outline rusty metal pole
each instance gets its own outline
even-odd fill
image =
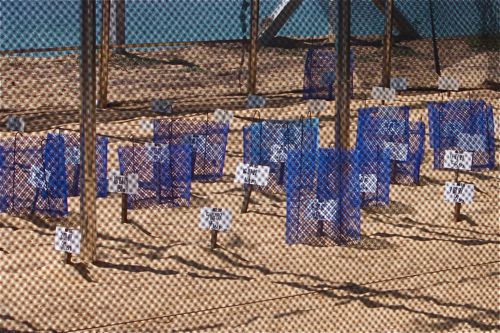
[[[87,263],[91,263],[95,260],[97,235],[96,216],[96,108],[95,102],[96,90],[96,0],[81,0],[81,53],[80,76],[81,98],[80,140],[81,158],[81,169],[80,220],[80,225],[83,239],[82,254],[83,261]]]
[[[99,71],[99,93],[98,104],[99,108],[106,108],[107,104],[108,85],[109,65],[109,48],[110,28],[111,0],[102,0],[102,19],[101,42],[100,54]]]
[[[394,5],[393,0],[386,0],[385,5],[385,27],[383,47],[383,58],[382,81],[381,87],[390,88],[391,70],[391,60],[393,36],[392,37],[393,23],[393,11]]]
[[[250,44],[249,67],[248,94],[256,94],[257,78],[257,64],[258,46],[259,24],[259,14],[260,0],[251,0],[251,17]]]

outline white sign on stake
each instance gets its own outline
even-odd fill
[[[214,112],[214,119],[216,122],[225,123],[229,122],[230,123],[232,121],[234,114],[232,111],[229,111],[220,109],[216,109]]]
[[[270,160],[271,162],[280,163],[286,162],[287,158],[287,151],[284,145],[277,144],[273,144],[270,149],[271,153]]]
[[[390,87],[397,91],[400,90],[407,90],[408,88],[408,82],[406,78],[404,77],[393,77],[395,78],[391,78],[390,85]]]
[[[371,96],[372,94],[372,99],[377,99],[387,101],[392,101],[395,99],[396,95],[396,90],[392,88],[378,87],[374,87],[373,86]]]
[[[125,193],[130,195],[137,194],[139,186],[138,185],[138,178],[139,178],[137,174],[121,175],[118,170],[111,170],[110,173],[108,187],[109,192],[116,193]]]
[[[444,198],[445,202],[458,203],[465,203],[469,204],[472,203],[474,194],[474,185],[472,184],[464,183],[446,182],[445,185]]]
[[[169,100],[161,99],[152,99],[151,106],[151,108],[153,112],[162,113],[171,113],[172,111],[172,104]]]
[[[62,227],[56,226],[55,243],[55,250],[65,252],[76,254],[78,255],[80,252],[81,234],[79,230],[75,229],[69,229]]]
[[[401,144],[393,142],[385,141],[384,144],[384,149],[389,149],[391,152],[391,158],[392,160],[401,161],[405,161],[407,160],[408,150],[408,144]]]
[[[438,80],[438,88],[439,90],[454,91],[458,91],[459,89],[459,82],[456,78],[450,77],[441,76]]]
[[[377,178],[376,174],[361,174],[359,175],[360,183],[360,192],[363,193],[376,193],[377,183]]]
[[[260,108],[264,107],[266,103],[266,99],[264,96],[250,95],[249,95],[247,99],[247,108]]]
[[[322,112],[323,112],[328,108],[328,104],[327,101],[323,100],[308,100],[307,105],[308,107],[308,111],[315,115],[315,116]]]
[[[154,129],[154,125],[152,121],[144,119],[140,120],[140,126],[142,130],[147,131],[152,130]]]
[[[237,166],[235,178],[235,183],[246,184],[261,186],[266,186],[268,182],[270,167],[268,166],[264,166],[258,165],[254,166],[249,164],[241,163]]]
[[[462,152],[451,150],[446,150],[444,157],[444,168],[458,170],[465,170],[470,171],[472,167],[472,160],[473,154],[470,152]]]
[[[7,129],[11,130],[12,131],[16,131],[23,132],[25,127],[25,122],[22,117],[12,115],[8,117],[6,124]]]
[[[199,227],[206,230],[226,231],[230,228],[232,220],[232,213],[230,209],[212,208],[205,207],[200,209],[200,220]]]

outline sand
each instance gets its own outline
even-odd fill
[[[474,202],[461,208],[466,220],[453,221],[453,205],[443,202],[443,183],[453,179],[453,173],[432,170],[432,152],[427,141],[420,186],[391,186],[391,204],[387,207],[362,210],[362,242],[352,246],[315,247],[285,244],[285,195],[268,196],[254,192],[248,214],[239,214],[243,196],[242,187],[234,182],[234,172],[242,157],[242,128],[255,111],[242,109],[244,99],[233,70],[231,77],[217,80],[202,72],[186,73],[186,88],[169,88],[171,65],[120,69],[118,65],[112,69],[110,100],[119,102],[109,110],[98,111],[98,133],[142,137],[151,135],[140,130],[139,120],[152,117],[147,110],[149,98],[174,94],[178,111],[213,109],[217,105],[234,110],[237,117],[232,122],[223,180],[213,184],[193,184],[191,207],[174,209],[160,208],[128,212],[131,223],[121,224],[120,197],[115,195],[98,201],[98,244],[96,263],[86,268],[74,257],[74,265],[63,264],[64,255],[54,250],[54,225],[76,225],[78,221],[78,198],[70,200],[71,216],[65,221],[48,221],[44,224],[0,214],[0,331],[11,332],[202,332],[475,332],[500,330],[498,293],[500,265],[499,209],[498,202],[499,172],[462,173],[460,180],[473,182],[476,187]],[[30,130],[41,134],[58,124],[77,129],[78,110],[76,56],[57,59],[0,59],[9,89],[4,90],[2,109],[24,113]],[[296,118],[306,115],[307,105],[294,90],[301,87],[302,54],[292,55],[291,71],[284,71],[276,50],[263,50],[259,88],[269,96],[269,106],[259,112],[262,118]],[[219,250],[209,250],[210,234],[198,228],[199,209],[206,206],[231,208],[233,212],[232,229],[219,235]],[[379,66],[373,68],[373,77],[362,73],[371,68],[367,61],[356,75],[356,96],[352,104],[351,143],[355,142],[356,108],[365,105],[374,105],[379,102],[365,99],[371,80],[376,81]],[[412,105],[411,118],[427,120],[425,101],[446,99],[445,94],[408,92],[399,96],[396,104]],[[239,65],[236,50],[230,59],[202,57],[184,50],[176,51],[216,72]],[[335,102],[330,102],[328,111],[321,115],[321,144],[327,147],[333,140]],[[500,93],[484,89],[468,93],[453,93],[452,97],[483,98],[494,105],[496,117],[500,115]],[[112,139],[110,146],[110,168],[116,168],[116,147],[126,142]],[[39,75],[47,71],[53,74],[37,87],[27,73]],[[164,79],[162,87],[143,79],[154,74]],[[227,49],[198,50],[228,55]],[[67,91],[51,98],[45,91]],[[427,58],[424,68],[433,69]],[[271,58],[277,66],[267,66]],[[278,51],[286,55],[297,51]],[[17,63],[6,69],[6,63]],[[13,135],[3,131],[2,137]],[[224,61],[226,67],[216,67]],[[194,119],[206,119],[203,114]]]

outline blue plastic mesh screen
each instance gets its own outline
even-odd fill
[[[391,153],[391,183],[411,185],[418,184],[419,180],[420,168],[423,157],[425,136],[425,125],[421,122],[413,124],[409,120],[410,107],[406,106],[380,106],[376,107],[365,108],[358,110],[358,118],[357,149],[363,154],[370,154],[371,151],[389,149]]]
[[[476,171],[488,169],[493,169],[495,166],[495,152],[493,107],[482,100],[457,100],[448,102],[436,102],[428,103],[428,110],[430,129],[430,145],[434,150],[434,169],[444,169],[444,156],[446,150],[467,151],[472,152],[473,156],[472,161],[472,170]]]
[[[68,178],[68,196],[72,197],[80,195],[80,174],[81,170],[80,159],[80,138],[79,134],[73,133],[68,134],[60,134],[64,139],[66,163],[66,171]],[[97,196],[102,198],[108,196],[107,164],[108,156],[108,146],[109,138],[102,136],[97,136],[96,153],[96,166],[97,188]]]
[[[193,181],[210,182],[216,181],[222,177],[224,168],[227,141],[229,130],[229,123],[221,123],[209,121],[204,121],[182,120],[154,120],[154,133],[153,142],[161,144],[172,144],[181,145],[188,144],[192,146],[192,177]]]
[[[359,154],[354,152],[322,148],[316,151],[309,151],[293,150],[288,153],[288,180],[286,190],[287,197],[286,240],[288,244],[300,243],[314,245],[326,245],[333,242],[338,243],[344,243],[359,240],[361,236],[361,220],[360,209],[361,205],[359,175]]]
[[[53,217],[62,217],[68,214],[66,175],[64,165],[64,145],[61,145],[60,138],[50,134],[46,139],[36,136],[19,136],[0,141],[0,211],[19,216],[38,215]]]
[[[139,145],[119,147],[118,152],[121,175],[136,174],[139,176],[138,182],[139,188],[137,194],[128,195],[128,209],[139,209],[157,206],[175,207],[184,206],[189,206],[190,202],[191,189],[192,163],[192,149],[190,145],[153,145],[149,146]]]
[[[389,149],[369,149],[366,145],[362,151],[358,151],[359,155],[360,173],[360,194],[362,207],[385,205],[389,204],[390,196],[391,164],[391,153]]]
[[[286,161],[288,151],[293,149],[312,150],[317,150],[319,147],[319,119],[315,118],[300,120],[268,120],[251,124],[252,125],[243,128],[243,157],[244,163],[255,165],[262,165],[270,167],[270,174],[267,186],[255,186],[253,188],[263,192],[272,193],[280,193],[285,191],[287,175]]]
[[[337,58],[335,49],[327,46],[320,46],[310,48],[307,53],[305,62],[303,96],[304,99],[314,99],[335,100],[335,95],[336,67]],[[354,56],[351,51],[350,58],[351,84],[351,95],[353,92],[353,80],[352,78],[354,70]]]

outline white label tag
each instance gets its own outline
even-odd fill
[[[146,146],[147,153],[148,157],[151,161],[155,163],[162,162],[162,163],[168,161],[170,157],[170,153],[169,146],[166,144],[159,144],[147,143]]]
[[[474,194],[474,185],[472,184],[462,183],[446,182],[445,185],[444,198],[445,202],[460,203],[465,203],[469,204],[472,203]]]
[[[232,213],[230,209],[212,208],[205,207],[201,208],[200,215],[200,220],[199,227],[206,230],[226,231],[230,228],[232,220]]]
[[[467,151],[474,152],[482,152],[487,151],[487,143],[486,136],[477,134],[472,135],[465,133],[458,133],[457,136],[457,146],[462,149]]]
[[[47,185],[49,180],[50,174],[51,173],[47,170],[44,171],[42,168],[36,166],[32,166],[30,170],[29,183],[33,185],[34,187],[38,189],[47,190]]]
[[[235,183],[246,184],[261,186],[266,186],[268,182],[270,167],[268,166],[259,166],[261,165],[254,166],[247,164],[241,163],[237,166],[235,179]]]
[[[229,122],[230,123],[232,121],[234,114],[232,111],[228,111],[220,109],[216,109],[214,112],[214,119],[216,122],[225,123]]]
[[[152,107],[151,107],[153,112],[164,113],[171,113],[172,111],[172,104],[170,101],[162,99],[152,99]]]
[[[376,99],[388,101],[392,101],[395,99],[396,95],[396,90],[392,88],[378,87],[373,87],[372,90],[372,99]]]
[[[334,220],[336,213],[338,204],[336,200],[329,200],[321,202],[316,199],[312,199],[314,200],[309,200],[306,204],[306,218],[319,221],[330,221]]]
[[[56,226],[55,243],[55,250],[65,252],[76,254],[78,255],[80,252],[81,234],[79,230],[75,229],[69,229],[62,227]]]
[[[12,115],[8,117],[6,124],[7,129],[11,130],[12,131],[16,131],[23,132],[25,127],[25,122],[22,117]]]
[[[408,88],[408,82],[406,78],[402,77],[393,77],[395,78],[391,78],[390,83],[391,88],[395,90],[407,90]]]
[[[137,194],[139,186],[138,183],[138,178],[139,180],[138,174],[120,175],[117,170],[111,170],[109,174],[109,179],[108,188],[109,192],[116,193],[125,193],[130,195]]]
[[[407,160],[408,150],[408,145],[406,144],[402,144],[391,142],[386,141],[385,143],[384,141],[384,149],[389,149],[391,152],[391,158],[392,160],[401,161],[405,161]]]
[[[260,108],[264,107],[266,103],[266,99],[264,96],[250,95],[249,95],[247,99],[247,108]]]
[[[360,192],[363,193],[376,193],[377,183],[377,176],[374,174],[361,174],[359,175],[360,187]]]
[[[271,147],[271,152],[270,161],[272,162],[279,163],[286,162],[287,158],[287,153],[286,148],[282,145],[277,144],[273,144]]]
[[[320,113],[326,111],[327,107],[328,109],[328,105],[327,101],[323,100],[308,100],[307,104],[308,108],[308,111],[312,113],[312,114],[316,116]]]
[[[450,77],[441,76],[438,80],[438,89],[441,90],[445,90],[449,91],[453,90],[454,91],[458,91],[459,89],[459,82],[456,78]]]
[[[461,152],[450,150],[446,150],[444,158],[444,168],[458,170],[465,170],[470,171],[472,167],[472,160],[473,154],[470,152]]]
[[[152,121],[143,119],[141,120],[140,121],[140,126],[142,130],[147,131],[152,130],[154,129],[154,125]]]
[[[66,164],[72,165],[76,165],[80,164],[80,147],[70,146],[71,147],[66,147],[65,152],[65,156]]]

